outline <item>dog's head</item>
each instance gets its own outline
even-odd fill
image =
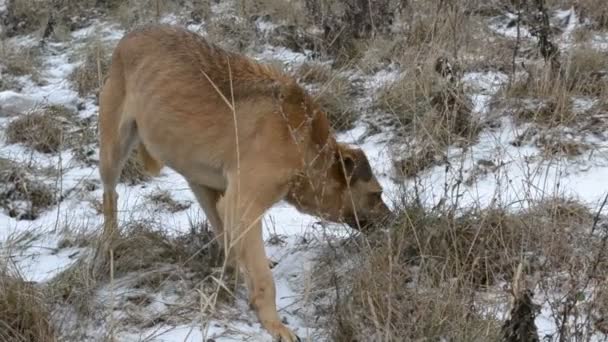
[[[294,193],[288,198],[301,210],[334,222],[345,223],[356,229],[366,230],[378,223],[382,223],[392,215],[382,198],[383,189],[373,173],[369,162],[365,154],[361,149],[349,147],[342,144],[337,144],[335,152],[326,173],[318,179],[311,180],[310,185],[306,182]]]
[[[292,128],[296,130],[303,125],[304,118],[311,118],[311,133],[312,141],[320,149],[328,148],[331,153],[326,155],[322,158],[312,158],[318,161],[313,168],[320,172],[314,172],[307,177],[319,177],[316,179],[307,179],[297,183],[287,195],[287,200],[303,211],[331,221],[345,223],[356,229],[364,229],[383,221],[392,215],[382,198],[383,189],[373,173],[367,157],[361,149],[338,143],[332,138],[329,123],[325,114],[305,93],[296,83],[281,89],[280,98],[282,105],[282,112],[290,121]]]
[[[366,229],[390,217],[391,213],[382,198],[383,189],[374,174],[367,157],[361,149],[349,147],[338,143],[335,164],[331,173],[336,191],[330,195],[332,199],[328,209],[329,215],[328,219],[339,222],[343,222],[356,229]]]

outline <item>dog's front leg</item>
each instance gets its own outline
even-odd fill
[[[268,259],[265,253],[261,220],[265,211],[281,198],[285,191],[281,186],[277,186],[276,181],[263,182],[258,175],[255,180],[247,181],[247,177],[241,178],[241,186],[237,186],[238,182],[229,180],[228,188],[224,197],[218,202],[218,210],[223,217],[224,226],[228,239],[227,251],[230,257],[235,257],[239,267],[244,273],[249,293],[249,300],[251,308],[255,310],[262,325],[271,335],[283,342],[294,342],[300,339],[280,321],[276,306],[276,290]],[[255,183],[255,189],[249,186]]]

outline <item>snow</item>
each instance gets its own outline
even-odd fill
[[[488,25],[490,29],[497,33],[506,37],[513,38],[517,38],[518,36],[517,19],[517,15],[512,13],[507,12],[504,16],[498,17],[493,19]],[[519,38],[528,38],[532,37],[529,31],[524,25],[520,25],[519,30]]]

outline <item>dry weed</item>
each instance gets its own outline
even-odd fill
[[[57,341],[49,312],[49,306],[46,300],[47,295],[33,284],[25,281],[21,278],[12,274],[7,270],[5,265],[0,270],[0,341],[28,342],[53,342]]]

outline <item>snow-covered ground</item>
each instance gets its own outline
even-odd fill
[[[562,194],[577,197],[594,208],[608,191],[605,182],[608,172],[606,156],[607,141],[596,139],[593,149],[575,159],[546,160],[537,147],[511,145],[525,128],[507,119],[502,119],[497,127],[484,129],[476,144],[466,149],[453,147],[448,152],[449,167],[438,165],[420,174],[416,184],[424,189],[423,198],[430,207],[434,205],[458,184],[459,200],[463,206],[474,204],[484,207],[496,202],[518,209],[525,206],[527,201]],[[100,231],[102,219],[90,203],[101,198],[101,189],[88,192],[80,191],[84,181],[98,181],[98,169],[81,165],[68,150],[56,155],[39,154],[19,145],[8,145],[3,139],[0,156],[25,162],[34,161],[39,167],[50,166],[63,171],[61,177],[53,181],[67,198],[32,221],[14,219],[0,212],[0,258],[9,258],[26,280],[42,283],[51,279],[90,251],[87,247],[59,248],[66,234],[75,234],[74,229],[92,232]],[[268,241],[267,250],[270,258],[278,263],[273,272],[277,288],[277,301],[280,313],[299,336],[308,341],[320,341],[322,333],[316,321],[315,302],[309,292],[314,259],[328,236],[337,237],[351,234],[351,230],[339,225],[318,225],[318,219],[298,212],[284,203],[279,203],[268,212],[264,221],[264,236]],[[37,85],[26,76],[21,80],[25,86],[20,92],[9,90],[0,92],[0,111],[4,104],[21,102],[26,106],[60,104],[79,111],[81,118],[97,115],[97,108],[93,98],[80,98],[67,77],[80,61],[71,61],[70,55],[93,35],[109,44],[114,44],[124,33],[118,26],[95,20],[91,26],[72,33],[70,43],[49,43],[43,51],[42,85]],[[204,217],[184,179],[172,170],[164,169],[159,177],[140,185],[118,185],[120,218],[122,223],[152,215],[172,234],[186,234],[193,223],[203,221]],[[144,329],[122,326],[115,334],[120,341],[201,341],[203,337],[217,341],[271,341],[270,337],[262,330],[253,313],[248,309],[245,291],[240,288],[234,307],[221,307],[228,320],[219,315],[209,318],[202,312],[191,315],[191,324],[174,324],[160,323]],[[400,191],[414,187],[414,180],[398,179],[393,173],[390,132],[368,136],[366,124],[362,121],[353,129],[339,135],[339,140],[359,145],[365,150],[386,191],[385,196],[388,202],[396,201]],[[488,115],[490,99],[508,79],[506,74],[490,71],[465,74],[463,80],[475,105],[475,115],[482,117]],[[193,203],[189,208],[176,213],[158,212],[149,203],[149,195],[161,190],[169,192],[175,200]],[[291,66],[307,60],[308,56],[282,47],[267,46],[256,58],[280,60]],[[374,75],[360,75],[369,91],[397,77],[398,71],[383,70]],[[477,170],[479,160],[491,161],[497,168],[475,179],[470,186],[463,183]],[[169,310],[170,302],[179,303],[181,298],[168,298],[157,295],[158,301],[150,304],[155,311]],[[547,308],[536,321],[546,333],[556,330]],[[513,27],[507,29],[498,22],[490,24],[492,28],[509,36],[515,35]],[[574,29],[576,16],[572,10],[559,14],[564,18],[569,15],[568,33]],[[102,324],[92,331],[93,339],[102,339],[108,326]],[[100,298],[109,292],[121,293],[119,284],[99,291]],[[13,38],[13,43],[23,45],[32,44],[34,39]],[[0,115],[0,125],[6,125],[12,118]],[[116,320],[120,319],[121,312],[112,312]],[[520,36],[528,36],[529,32],[522,28]],[[201,32],[201,25],[189,28]],[[164,20],[172,23],[176,18],[169,17]],[[598,45],[607,43],[598,37]],[[282,238],[278,244],[273,241],[278,236]]]

